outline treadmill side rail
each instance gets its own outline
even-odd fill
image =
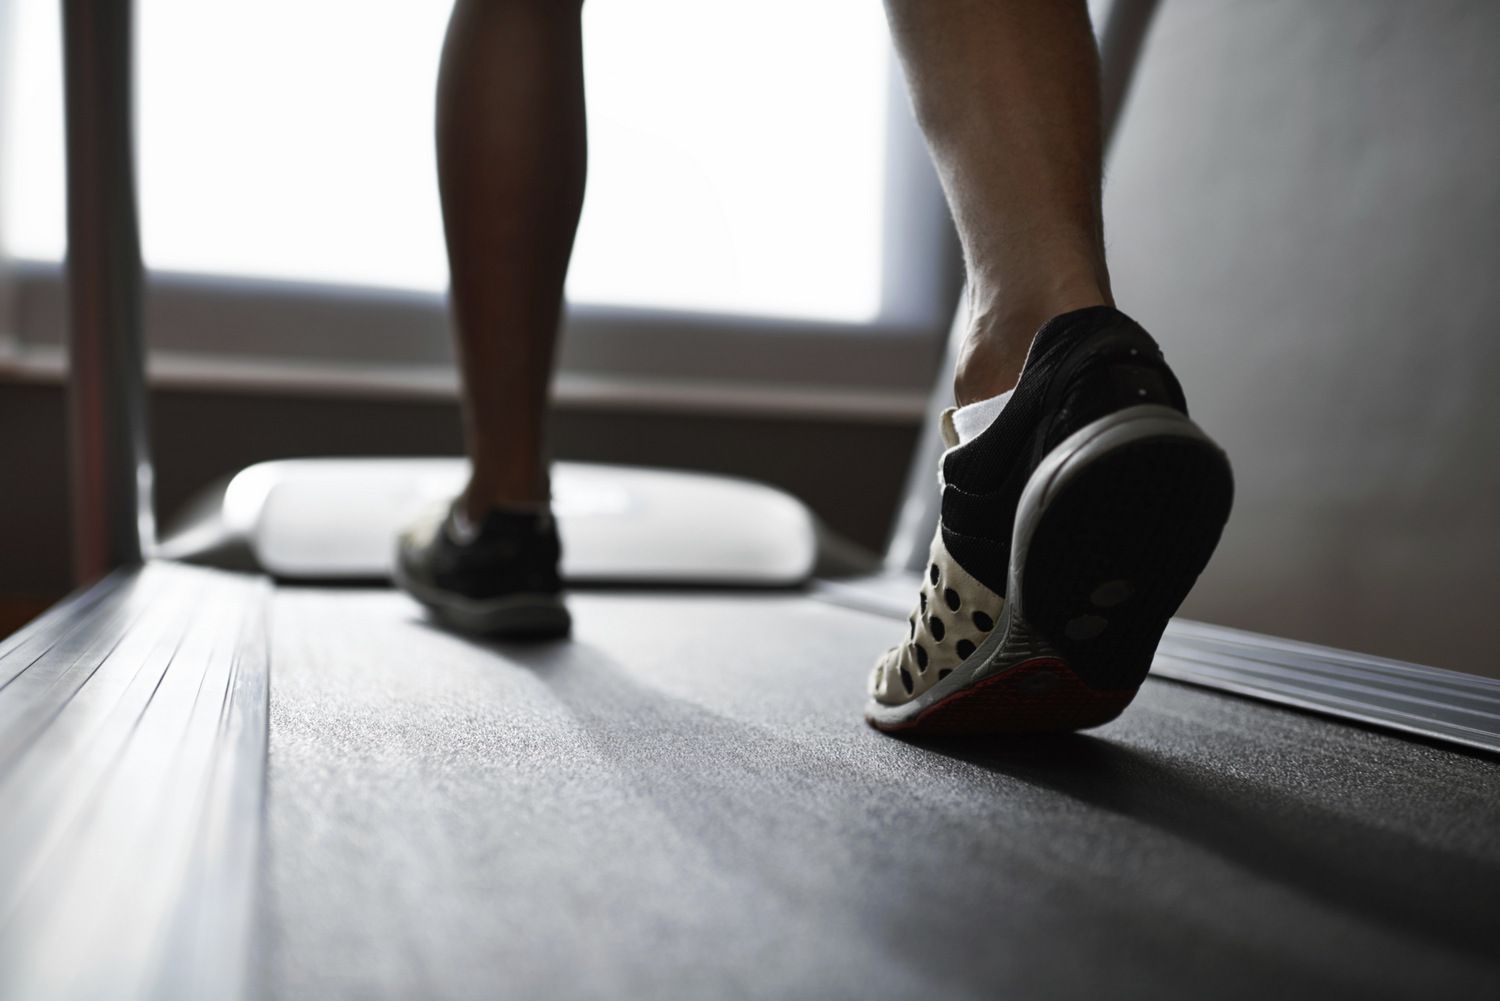
[[[1482,677],[1178,618],[1170,622],[1155,657],[1150,675],[1337,718],[1500,754],[1500,680]],[[916,574],[892,572],[852,581],[819,581],[816,593],[826,601],[904,621],[919,583]]]
[[[268,583],[262,578],[159,563],[115,573],[56,607],[0,646],[0,938],[0,998],[238,998],[250,994],[252,925],[261,851],[268,703]]]

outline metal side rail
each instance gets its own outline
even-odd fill
[[[237,998],[246,988],[263,810],[268,668],[265,628],[269,587],[257,577],[157,563],[115,573],[56,607],[0,647],[0,998]]]
[[[1500,754],[1500,681],[1182,619],[1174,619],[1169,625],[1152,666],[1152,675],[1379,727]],[[905,620],[919,584],[918,575],[900,572],[844,581],[819,581],[815,593],[829,602]]]

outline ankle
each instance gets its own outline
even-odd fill
[[[459,507],[470,522],[478,524],[493,510],[523,511],[527,510],[544,511],[550,507],[550,495],[544,474],[540,482],[529,480],[508,481],[472,478],[460,496]]]
[[[955,400],[961,407],[1012,390],[1018,382],[1036,332],[1049,320],[1066,312],[1091,306],[1113,305],[1113,298],[1096,284],[1081,283],[1035,299],[1014,299],[1004,308],[971,308],[969,331],[960,349],[954,377]]]

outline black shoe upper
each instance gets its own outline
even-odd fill
[[[397,552],[404,572],[410,577],[433,587],[474,599],[487,599],[519,593],[554,594],[562,589],[558,569],[561,551],[555,521],[549,512],[491,510],[479,525],[472,539],[461,542],[452,537],[449,518],[445,515],[440,523],[403,536]]]
[[[1097,306],[1069,312],[1052,319],[1037,332],[1015,392],[991,426],[970,441],[946,453],[943,463],[942,527],[945,546],[964,568],[997,594],[1005,591],[1015,513],[1028,478],[1049,452],[1070,435],[1099,418],[1133,405],[1158,404],[1186,413],[1184,394],[1153,339],[1135,322],[1113,307]]]

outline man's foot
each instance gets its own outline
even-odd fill
[[[549,512],[491,510],[478,525],[463,525],[450,506],[436,510],[403,532],[399,540],[394,577],[397,585],[425,606],[438,621],[464,632],[507,636],[552,637],[568,634],[571,619],[562,599],[558,569],[560,546],[554,520]]]
[[[1226,455],[1187,417],[1182,390],[1149,335],[1129,318],[1109,307],[1093,307],[1061,315],[1039,329],[1014,393],[992,425],[960,446],[949,413],[943,416],[946,450],[940,465],[942,512],[919,599],[904,642],[881,657],[874,670],[866,719],[880,730],[914,733],[1023,733],[1082,729],[1111,721],[1129,704],[1150,666],[1160,636],[1213,552],[1231,507],[1232,479]]]

